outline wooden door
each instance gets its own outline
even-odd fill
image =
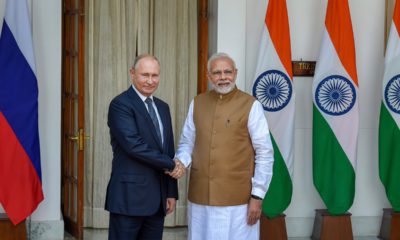
[[[66,231],[79,239],[83,239],[83,195],[84,163],[85,130],[84,125],[84,71],[85,67],[84,60],[84,0],[63,0],[63,39],[62,98],[62,208]]]

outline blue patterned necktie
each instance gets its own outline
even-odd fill
[[[146,98],[146,100],[145,101],[148,107],[148,111],[153,123],[154,124],[157,135],[160,141],[161,142],[162,142],[160,128],[158,119],[154,108],[152,102],[153,102],[151,98]]]

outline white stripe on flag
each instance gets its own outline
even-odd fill
[[[290,175],[293,176],[293,142],[286,142],[293,139],[292,133],[294,132],[294,124],[290,125],[291,124],[287,125],[287,121],[282,121],[281,117],[283,116],[287,119],[294,119],[294,92],[292,98],[286,107],[280,110],[279,109],[279,114],[271,112],[272,113],[265,112],[272,136],[273,136],[275,141],[278,146],[282,156],[285,161],[287,167]],[[256,78],[265,71],[275,69],[273,70],[278,70],[289,76],[280,59],[274,46],[268,30],[264,23],[262,33],[259,56],[257,61],[257,65],[254,79],[258,79]]]
[[[354,169],[356,166],[356,158],[357,142],[349,136],[349,129],[354,128],[358,128],[358,105],[358,88],[355,89],[357,97],[353,108],[348,113],[338,116],[329,115],[320,110],[320,112],[327,121],[334,133],[339,143],[342,147],[345,153],[349,159]],[[325,78],[332,75],[340,75],[350,80],[351,78],[343,66],[338,56],[328,33],[325,28],[321,48],[322,55],[321,53],[317,63],[314,79],[320,81]],[[313,84],[313,93],[317,92],[316,91],[317,84]],[[314,97],[313,97],[314,106],[318,107]]]
[[[8,25],[19,47],[25,58],[29,64],[33,72],[36,73],[35,62],[33,50],[33,45],[31,29],[30,22],[29,15],[29,10],[25,0],[7,0],[15,2],[12,4],[6,4],[6,13],[4,18]],[[16,12],[21,13],[21,14],[11,14]],[[19,24],[21,23],[29,23],[27,24]],[[28,14],[22,14],[27,12]]]
[[[385,87],[390,80],[395,76],[399,74],[400,58],[400,37],[395,26],[393,20],[390,32],[386,51],[385,62],[385,69],[383,79],[382,96],[385,96]],[[400,125],[400,118],[398,114],[390,110],[391,111],[388,111],[399,127]],[[383,102],[385,106],[390,109],[385,100]]]

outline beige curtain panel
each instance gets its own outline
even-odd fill
[[[167,102],[170,106],[173,123],[176,144],[177,144],[190,102],[196,93],[197,79],[197,0],[87,0],[86,5],[86,94],[86,122],[87,130],[92,138],[87,143],[85,155],[85,178],[84,227],[108,228],[108,212],[104,210],[105,193],[111,170],[112,154],[107,123],[107,115],[109,102],[115,96],[130,86],[129,70],[136,55],[144,53],[153,54],[159,58],[161,65],[161,80],[156,95]],[[179,226],[186,225],[187,188],[188,176],[179,180],[179,191],[180,199],[177,203],[177,208],[175,212],[167,217],[165,222],[165,226]]]

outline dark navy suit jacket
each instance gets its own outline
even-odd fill
[[[131,87],[113,99],[110,104],[108,115],[108,125],[110,129],[111,142],[113,153],[112,171],[110,180],[107,189],[105,209],[114,213],[132,216],[149,216],[155,214],[162,205],[165,216],[166,208],[166,198],[178,198],[177,181],[163,172],[166,170],[173,170],[175,164],[173,160],[174,154],[174,144],[170,113],[168,105],[164,102],[154,97],[153,98],[163,125],[163,135],[164,143],[162,144],[158,138],[153,124],[144,102],[140,98],[133,88]]]

